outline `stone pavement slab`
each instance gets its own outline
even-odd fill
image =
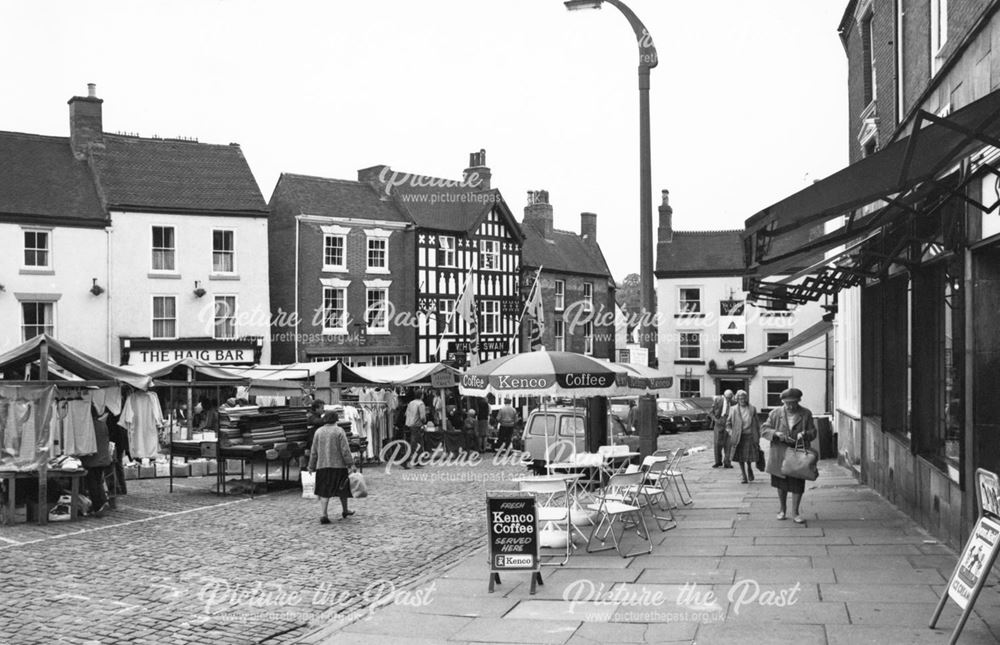
[[[453,640],[473,642],[529,644],[529,643],[560,644],[567,642],[583,623],[579,621],[544,621],[513,619],[479,619],[467,625],[454,635]]]
[[[827,645],[826,633],[823,625],[782,625],[778,627],[772,624],[757,625],[729,622],[699,626],[694,642],[700,645],[731,645],[735,643],[744,643],[756,645],[787,645],[793,643],[797,645]]]

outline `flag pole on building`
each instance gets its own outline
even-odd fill
[[[470,345],[468,359],[471,367],[479,364],[479,332],[477,310],[475,299],[475,275],[471,268],[466,283],[455,309],[455,313],[466,322]]]
[[[537,349],[544,349],[542,342],[542,336],[544,329],[544,312],[540,290],[540,276],[543,268],[541,265],[537,270],[534,282],[530,290],[523,309],[521,315],[518,320],[518,329],[527,314],[534,320],[534,326],[529,337],[529,347],[533,352]]]

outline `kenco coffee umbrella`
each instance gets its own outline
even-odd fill
[[[604,396],[625,396],[644,392],[630,386],[628,374],[623,368],[581,354],[553,351],[535,351],[505,356],[471,368],[463,375],[460,385],[460,391],[462,395],[483,397],[491,393],[498,396],[552,396],[575,397]]]

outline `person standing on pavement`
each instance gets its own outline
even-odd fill
[[[424,428],[427,418],[426,407],[418,391],[406,406],[405,424],[410,434],[411,455],[410,460],[416,463],[416,467],[423,467],[418,462],[423,453],[424,441]],[[409,468],[409,464],[403,463],[404,470]]]
[[[346,519],[355,512],[348,509],[347,499],[352,496],[349,481],[349,472],[354,471],[354,460],[345,431],[337,423],[340,417],[340,412],[329,412],[324,415],[323,424],[315,433],[310,454],[308,470],[316,475],[315,486],[315,493],[320,500],[321,512],[320,524],[329,524],[328,509],[330,498],[335,496],[340,498],[342,509],[342,518]]]
[[[726,429],[731,443],[730,460],[738,462],[741,472],[741,483],[755,480],[752,466],[757,460],[759,452],[760,428],[756,408],[749,403],[748,393],[744,390],[738,390],[735,396],[736,404],[732,406],[726,421]]]
[[[482,397],[476,397],[475,400],[477,423],[476,438],[478,451],[482,453],[486,452],[489,447],[490,423],[491,406],[486,398]]]
[[[811,411],[799,404],[803,394],[798,388],[790,388],[783,391],[780,396],[783,406],[771,411],[767,420],[761,427],[761,436],[771,441],[768,458],[767,471],[772,474],[771,481],[772,486],[778,489],[780,509],[776,519],[783,520],[787,517],[786,495],[792,493],[792,511],[794,515],[794,522],[801,524],[805,522],[800,512],[800,506],[805,487],[805,480],[781,475],[780,470],[785,450],[802,440],[807,447],[817,434],[815,423]]]
[[[729,436],[726,427],[726,422],[730,412],[733,395],[732,390],[726,390],[723,395],[714,397],[710,415],[714,425],[715,455],[715,462],[712,468],[731,468]]]
[[[112,462],[111,458],[109,432],[107,424],[108,414],[105,413],[99,416],[91,409],[97,449],[96,453],[81,457],[81,462],[87,471],[85,477],[86,487],[92,503],[92,515],[98,518],[103,517],[110,507],[108,495],[105,487],[107,471]]]
[[[497,415],[499,427],[498,435],[499,449],[504,449],[509,450],[514,430],[518,420],[518,414],[511,404],[509,399],[504,399],[503,404]]]

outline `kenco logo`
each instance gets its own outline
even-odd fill
[[[462,378],[462,386],[473,389],[483,389],[487,387],[487,382],[485,378],[477,375],[469,374],[464,374]]]
[[[495,377],[493,385],[498,389],[510,390],[515,389],[546,389],[552,385],[552,381],[547,377],[543,376],[521,377],[505,375]]]

